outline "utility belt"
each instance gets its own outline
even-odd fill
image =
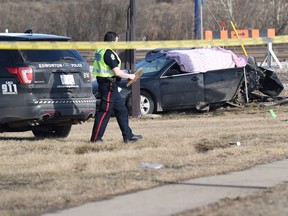
[[[120,82],[121,78],[115,77],[97,77],[97,82],[100,84],[107,83],[108,85],[108,90],[111,91],[112,91],[116,90],[118,85],[116,85]]]
[[[98,84],[99,83],[109,83],[109,82],[113,83],[117,83],[121,81],[121,78],[115,77],[116,76],[112,77],[97,77]]]

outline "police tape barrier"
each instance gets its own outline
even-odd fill
[[[256,38],[230,39],[222,40],[224,39],[204,40],[181,40],[159,41],[138,41],[126,42],[120,41],[116,43],[112,42],[78,42],[74,41],[64,42],[16,42],[0,42],[0,50],[14,49],[40,50],[38,49],[51,50],[67,49],[88,50],[92,50],[104,48],[117,49],[145,49],[168,48],[187,48],[196,47],[219,46],[238,46],[243,45],[247,46],[252,45],[261,45],[271,43],[275,44],[288,43],[288,36],[276,36],[272,38]]]

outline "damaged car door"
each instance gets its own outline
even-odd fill
[[[235,68],[223,69],[219,70],[207,71],[204,75],[204,102],[210,104],[229,101],[233,98],[237,91],[240,87],[244,79],[244,69],[243,67],[241,68]]]
[[[203,73],[197,73],[193,74],[193,73],[182,72],[179,67],[175,62],[169,69],[164,72],[160,79],[160,89],[161,101],[163,109],[166,110],[181,108],[186,108],[192,107],[198,102],[204,100],[204,88]]]

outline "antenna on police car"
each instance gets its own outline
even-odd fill
[[[32,34],[33,34],[33,33],[32,29],[28,29],[23,33]]]

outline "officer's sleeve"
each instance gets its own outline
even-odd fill
[[[119,62],[118,61],[116,56],[114,52],[113,52],[109,49],[107,49],[104,55],[104,60],[107,65],[112,69],[116,67],[118,67]]]

